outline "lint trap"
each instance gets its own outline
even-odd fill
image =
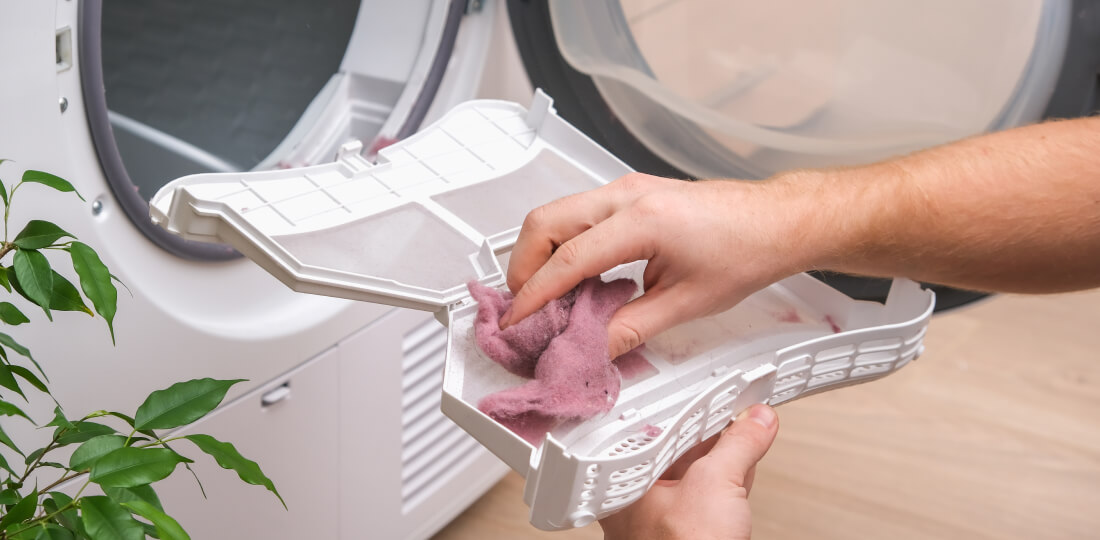
[[[468,291],[467,282],[503,289],[504,277],[499,257],[511,250],[527,212],[557,198],[601,186],[632,170],[556,114],[547,95],[537,91],[530,108],[504,101],[482,100],[463,103],[417,134],[379,150],[374,162],[365,159],[359,141],[342,146],[334,162],[302,168],[238,173],[197,174],[177,179],[161,189],[151,201],[151,217],[157,224],[184,239],[229,244],[294,290],[433,312],[449,329],[441,410],[526,480],[524,495],[533,525],[546,531],[579,527],[618,511],[640,498],[668,466],[694,445],[719,432],[739,413],[756,402],[776,405],[811,394],[884,377],[918,357],[934,303],[933,293],[906,279],[894,279],[885,303],[858,301],[803,273],[762,289],[725,313],[680,325],[649,340],[629,369],[623,369],[618,397],[610,411],[591,418],[557,423],[540,436],[519,435],[480,411],[477,404],[487,396],[525,384],[529,380],[492,361],[477,347],[473,329],[478,306]],[[601,276],[605,282],[627,277],[641,283],[644,261],[618,267]]]

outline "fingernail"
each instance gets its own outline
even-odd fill
[[[499,328],[502,330],[506,329],[510,325],[512,314],[512,308],[509,306],[499,320]]]
[[[777,416],[773,409],[764,405],[754,405],[740,414],[737,419],[738,421],[746,419],[751,420],[766,428],[772,427],[776,423]]]

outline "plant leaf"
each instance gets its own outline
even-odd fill
[[[9,416],[21,416],[29,421],[33,423],[33,420],[23,411],[20,408],[9,402],[0,400],[0,415]]]
[[[70,507],[59,514],[54,518],[59,524],[71,530],[79,531],[80,521],[76,508]],[[52,513],[69,506],[72,502],[72,498],[63,492],[51,492],[47,502],[52,503],[53,507]]]
[[[73,540],[74,536],[72,532],[56,524],[46,524],[45,528],[39,528],[37,536],[34,537],[34,540]]]
[[[56,176],[45,172],[34,170],[28,170],[23,173],[21,180],[24,182],[29,182],[43,184],[62,192],[73,192],[83,201],[84,199],[68,181]]]
[[[63,237],[70,237],[75,239],[76,237],[51,222],[40,220],[31,220],[27,224],[18,234],[12,242],[18,247],[22,249],[37,250],[51,245],[57,240]]]
[[[204,378],[174,384],[166,389],[152,392],[137,410],[135,416],[135,428],[140,429],[169,429],[189,424],[204,416],[218,406],[230,388],[245,379],[227,380]]]
[[[88,496],[81,499],[81,507],[83,515],[83,521],[87,534],[94,540],[144,540],[144,530],[138,522],[130,516],[130,512],[106,496]]]
[[[35,250],[20,250],[16,251],[13,260],[13,268],[19,284],[28,299],[43,308],[51,322],[52,316],[49,309],[52,290],[52,272],[48,261],[43,254]]]
[[[38,497],[37,488],[9,509],[6,515],[0,518],[0,530],[4,530],[11,525],[21,523],[33,516],[38,506]]]
[[[145,534],[147,538],[151,538],[159,540],[160,536],[157,531],[155,526],[140,520],[137,521],[142,525]]]
[[[57,446],[62,446],[86,441],[97,436],[116,433],[116,430],[106,425],[85,421],[74,422],[72,428],[64,430],[64,432],[57,436]],[[64,428],[58,428],[59,430]]]
[[[117,291],[112,282],[110,271],[92,248],[83,243],[74,241],[68,249],[72,259],[74,269],[78,274],[81,288],[84,293],[93,304],[96,310],[107,322],[114,344],[113,319],[116,311],[117,303]]]
[[[133,294],[132,292],[128,287],[119,277],[112,273],[111,278],[120,285],[124,287],[132,299]]]
[[[20,501],[20,497],[18,493],[13,489],[6,489],[0,492],[0,505],[11,505],[15,504]]]
[[[137,514],[151,521],[156,528],[161,540],[190,540],[189,536],[179,524],[177,521],[166,514],[161,510],[144,501],[137,500],[121,504]]]
[[[9,325],[17,325],[28,322],[29,320],[18,308],[9,302],[0,302],[0,320]]]
[[[158,496],[151,485],[143,485],[126,488],[116,487],[107,487],[103,488],[105,493],[118,503],[122,504],[137,500],[150,504],[159,510],[164,511]]]
[[[0,266],[0,286],[1,286],[10,293],[12,290],[11,284],[9,282],[8,273],[10,270],[10,268]]]
[[[5,185],[0,181],[0,199],[1,197],[6,208],[9,203],[7,190]],[[0,164],[7,160],[0,159]]]
[[[25,465],[29,465],[38,459],[44,452],[46,448],[40,448],[33,451],[25,457]]]
[[[0,425],[0,444],[7,446],[22,456],[25,455],[15,444]]]
[[[221,467],[236,471],[239,477],[247,483],[264,487],[274,494],[286,509],[286,504],[270,479],[263,474],[258,464],[242,456],[231,443],[219,441],[212,436],[201,434],[192,434],[184,437],[196,445],[201,450],[214,458]]]
[[[102,457],[92,466],[90,480],[102,486],[129,487],[149,484],[169,476],[179,463],[191,461],[171,450],[162,448],[148,448],[124,447],[113,451]]]
[[[12,371],[14,366],[7,364],[0,364],[0,386],[4,387],[15,392],[21,396],[26,400],[26,397],[13,375]]]
[[[69,463],[69,468],[74,471],[82,471],[90,469],[98,459],[115,450],[123,447],[127,438],[120,435],[101,435],[92,438],[84,442],[72,453]]]
[[[10,466],[7,462],[6,457],[5,459],[1,453],[0,456],[0,469],[6,470],[10,473],[11,477],[16,477],[18,476],[14,470]],[[0,502],[0,504],[12,504],[16,501],[10,502]],[[0,499],[2,499],[4,492],[0,492]]]
[[[63,276],[55,271],[53,271],[53,286],[51,294],[50,306],[52,310],[65,311],[80,311],[92,316],[92,311],[88,308],[74,285]]]
[[[11,336],[0,332],[0,345],[3,345],[7,347],[30,360],[47,381],[49,380],[39,364],[33,357],[28,349],[14,340]]]
[[[133,428],[134,422],[133,418],[125,414],[118,412],[111,411],[107,411],[106,414],[108,416],[112,416],[123,420],[129,425]]]
[[[16,365],[10,365],[10,369],[14,374],[18,375],[40,391],[45,393],[49,393],[48,389],[44,383],[28,369],[22,366]]]
[[[54,418],[48,423],[44,427],[54,426],[60,428],[72,429],[74,426],[65,416],[59,405],[54,408]]]

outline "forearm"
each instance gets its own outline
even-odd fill
[[[1100,117],[1041,124],[969,139],[874,165],[838,170],[793,172],[775,182],[799,194],[801,242],[811,255],[805,262],[808,266],[857,274],[905,277],[967,288],[1019,292],[1052,292],[1100,286]]]

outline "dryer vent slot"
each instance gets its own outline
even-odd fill
[[[403,509],[407,512],[429,494],[437,492],[437,487],[448,482],[451,472],[462,470],[462,464],[479,452],[478,443],[443,415],[440,409],[443,371],[448,330],[433,319],[428,319],[405,334],[402,343],[402,416],[401,491]]]

